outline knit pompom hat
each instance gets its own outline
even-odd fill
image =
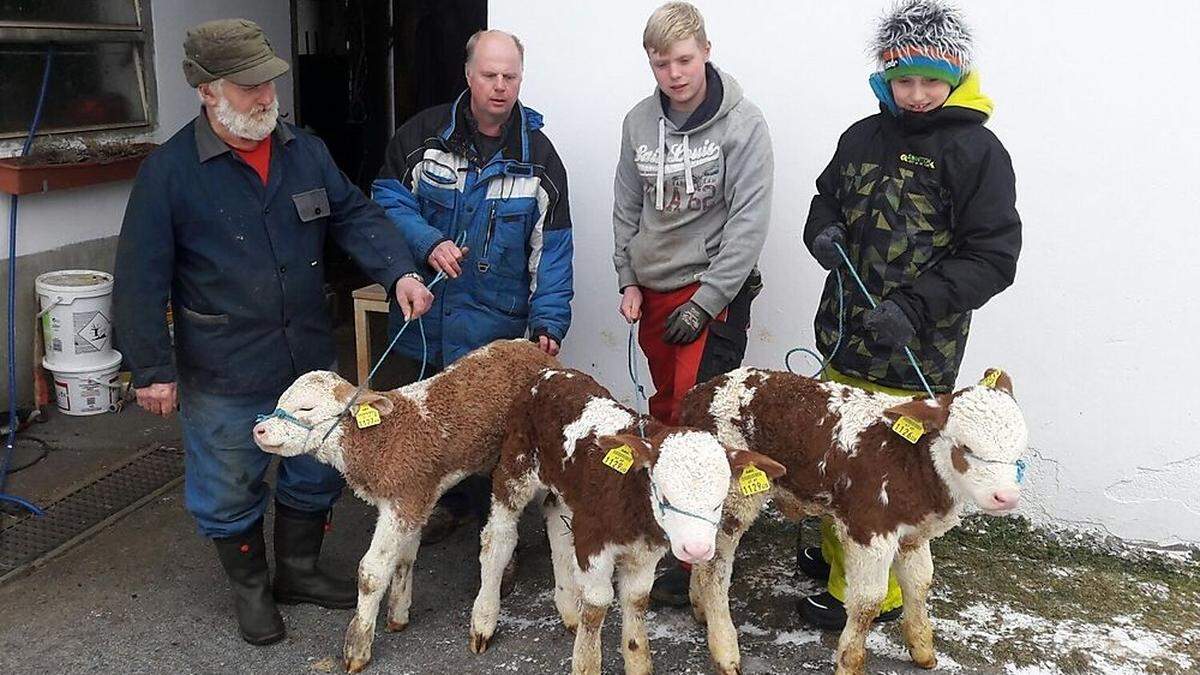
[[[955,88],[970,69],[972,57],[972,37],[959,9],[941,0],[900,0],[880,20],[869,51],[877,60],[886,81],[906,76],[921,76],[945,81]]]

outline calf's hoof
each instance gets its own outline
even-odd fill
[[[392,633],[400,632],[404,630],[409,626],[408,621],[397,621],[389,620],[386,625],[386,631]]]
[[[926,651],[922,651],[910,650],[910,655],[914,664],[918,667],[927,670],[936,668],[937,664],[937,659],[935,654],[932,650]]]
[[[727,665],[716,664],[716,672],[720,675],[741,675],[742,672],[739,664]]]
[[[357,619],[352,621],[345,637],[343,652],[343,664],[348,673],[357,673],[362,671],[370,662],[372,655],[373,627],[363,626]]]
[[[470,642],[470,649],[473,654],[482,654],[486,652],[490,645],[492,635],[486,635],[473,631],[472,630]]]

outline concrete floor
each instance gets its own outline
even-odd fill
[[[340,643],[351,612],[307,607],[282,607],[289,633],[285,642],[265,648],[250,647],[237,638],[228,592],[209,544],[195,534],[178,490],[146,506],[79,547],[0,591],[0,673],[269,673],[340,672]],[[412,624],[403,634],[378,633],[370,673],[567,673],[573,637],[558,624],[551,597],[550,555],[540,524],[530,514],[524,522],[517,590],[506,600],[497,638],[488,654],[474,657],[467,649],[468,615],[478,579],[477,540],[468,527],[443,543],[423,548],[417,561]],[[753,612],[743,601],[736,616],[756,624],[742,640],[747,673],[824,672],[834,644],[832,636],[808,632],[791,625],[790,605],[801,589],[783,574],[776,579],[757,574],[739,580],[737,595],[756,604]],[[669,611],[651,616],[652,648],[660,673],[709,672],[703,633],[687,612]],[[351,497],[340,502],[326,547],[328,568],[349,576],[368,542],[373,515],[365,505]],[[620,672],[618,615],[615,610],[606,626],[605,672]],[[903,662],[877,656],[872,665],[890,670],[908,670]],[[786,565],[767,565],[781,573]]]

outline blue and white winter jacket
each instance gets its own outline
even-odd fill
[[[402,232],[428,281],[435,273],[426,265],[431,251],[443,241],[460,241],[469,249],[460,278],[446,280],[434,288],[435,303],[423,321],[430,365],[446,366],[470,351],[496,339],[546,335],[561,344],[567,333],[571,318],[573,244],[565,170],[550,140],[541,132],[543,116],[518,102],[504,128],[500,148],[492,157],[481,157],[474,142],[477,132],[469,113],[469,97],[465,91],[453,105],[447,104],[424,110],[400,127],[389,144],[384,166],[373,186],[373,197]],[[415,326],[405,331],[395,347],[401,354],[416,359],[423,358],[422,336]],[[389,319],[389,334],[394,337],[404,319],[394,304]]]

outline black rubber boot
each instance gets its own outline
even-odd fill
[[[820,546],[799,546],[797,552],[797,568],[804,574],[810,578],[822,582],[827,582],[830,574],[830,565],[824,560]]]
[[[317,564],[330,512],[303,512],[276,502],[274,550],[276,569],[274,588],[275,601],[281,604],[313,604],[330,609],[351,609],[357,605],[357,586],[354,580],[336,578],[325,573]]]
[[[819,594],[801,598],[797,603],[797,610],[803,620],[812,625],[823,629],[840,631],[846,626],[847,616],[843,603],[826,591]],[[902,606],[881,613],[874,619],[874,623],[883,623],[893,621],[900,618],[902,613]]]
[[[272,596],[263,535],[262,521],[260,520],[245,533],[233,537],[213,539],[220,561],[230,581],[235,601],[235,609],[241,638],[252,645],[268,645],[282,640],[287,632]]]

